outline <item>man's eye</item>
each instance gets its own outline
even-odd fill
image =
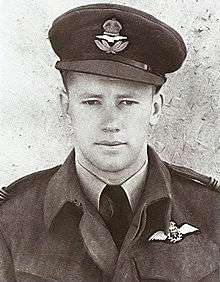
[[[133,100],[122,100],[122,102],[121,100],[119,104],[131,106],[131,105],[138,104],[138,102]]]
[[[82,102],[82,104],[91,105],[99,105],[102,103],[98,100],[92,99],[94,100],[87,100]]]

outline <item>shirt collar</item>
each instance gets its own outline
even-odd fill
[[[99,200],[102,192],[105,187],[108,183],[102,180],[93,174],[76,160],[76,170],[80,180],[80,182],[84,192],[96,208],[99,210]],[[147,173],[147,162],[145,162],[145,163],[135,174],[130,177],[120,185],[124,190],[127,196],[133,211],[134,211],[138,201],[140,197],[141,192],[144,186],[145,181]]]

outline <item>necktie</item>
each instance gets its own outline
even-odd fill
[[[121,186],[106,185],[106,186],[102,192],[100,199],[100,206],[99,210],[109,230],[118,249],[120,249],[131,222],[132,218],[132,210],[125,192]]]

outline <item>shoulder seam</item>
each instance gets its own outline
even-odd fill
[[[36,178],[37,173],[42,173],[50,171],[55,170],[61,166],[62,165],[57,165],[57,166],[47,169],[41,171],[37,171],[23,177],[11,183],[9,186],[3,187],[0,188],[0,205],[9,199],[10,193],[12,189],[13,188],[17,185],[18,185],[27,179],[28,180],[31,176],[32,178],[32,180]],[[28,181],[27,182],[28,184]]]
[[[178,166],[164,162],[167,167],[171,170],[179,174],[184,178],[192,180],[201,184],[214,191],[220,192],[220,184],[215,178],[203,175],[191,169],[180,166]]]
[[[17,184],[18,184],[24,180],[29,178],[32,177],[36,176],[36,174],[41,173],[48,171],[53,170],[61,166],[59,165],[58,164],[57,166],[47,169],[39,171],[36,171],[30,174],[24,176],[13,182],[9,185],[5,187],[4,187],[7,192],[8,192],[8,188],[10,190],[11,187]]]

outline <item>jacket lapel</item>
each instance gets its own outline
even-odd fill
[[[108,230],[104,225],[101,219],[96,215],[91,212],[92,211],[86,210],[83,215],[79,226],[80,228],[81,234],[88,253],[101,270],[106,274],[111,276],[114,271],[115,267],[118,257],[118,251],[116,246]]]
[[[49,182],[45,196],[44,207],[44,215],[45,225],[48,231],[52,223],[57,214],[61,211],[65,203],[69,202],[76,206],[82,210],[82,216],[79,224],[79,228],[84,244],[89,256],[93,259],[94,262],[107,276],[112,275],[118,256],[118,251],[109,231],[106,227],[104,222],[96,209],[89,201],[83,193],[76,173],[75,164],[75,155],[73,150],[66,161],[54,175]]]

